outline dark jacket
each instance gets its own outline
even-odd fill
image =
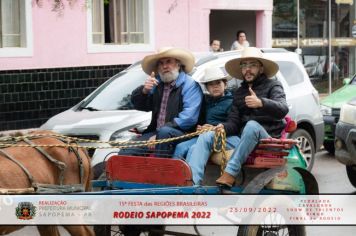
[[[233,98],[231,92],[227,91],[226,90],[224,96],[217,98],[207,95],[205,98],[205,124],[217,125],[218,124],[226,121],[229,113],[231,109]]]
[[[233,105],[227,122],[223,124],[227,135],[240,135],[248,120],[252,120],[256,121],[265,128],[266,131],[273,137],[280,137],[281,133],[285,126],[284,118],[287,114],[289,109],[286,101],[286,97],[281,83],[276,79],[269,79],[263,74],[254,81],[252,88],[256,95],[263,102],[263,107],[259,108],[248,108],[245,103],[245,97],[250,95],[248,84],[244,81],[239,88],[235,91]]]
[[[193,80],[190,76],[183,72],[180,72],[174,87],[170,93],[168,100],[166,112],[165,125],[171,127],[184,131],[190,131],[194,129],[198,120],[203,95],[199,84]],[[152,111],[152,115],[151,122],[145,132],[155,131],[157,126],[157,118],[159,114],[161,102],[163,94],[164,84],[158,75],[157,77],[159,84],[153,88],[149,94],[143,94],[142,90],[144,86],[140,86],[132,92],[131,101],[133,104],[135,109],[143,111]]]

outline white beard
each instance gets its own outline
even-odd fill
[[[165,83],[169,83],[177,79],[179,74],[179,70],[178,69],[164,74],[160,73],[159,73],[161,80]]]

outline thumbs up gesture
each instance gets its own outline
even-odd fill
[[[143,90],[141,91],[145,94],[148,94],[152,89],[154,86],[158,85],[158,82],[156,78],[155,80],[155,72],[152,71],[151,74],[146,80],[144,84]]]
[[[262,101],[260,100],[250,86],[249,89],[250,95],[245,97],[245,102],[247,107],[252,108],[259,108],[263,106]]]

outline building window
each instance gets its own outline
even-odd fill
[[[32,35],[29,31],[32,27],[32,20],[30,12],[31,8],[31,1],[27,0],[0,0],[0,57],[27,56],[32,56]]]
[[[109,2],[102,0],[92,0],[92,40],[93,44],[114,44],[119,45],[142,44],[149,44],[149,18],[148,13],[149,5],[148,0],[110,0]]]
[[[25,1],[19,0],[0,0],[1,13],[0,22],[1,27],[0,30],[0,48],[11,47],[26,47],[26,42],[25,38],[26,33],[25,20]]]

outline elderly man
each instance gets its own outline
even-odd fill
[[[188,74],[192,71],[195,61],[194,56],[189,52],[185,50],[176,48],[162,48],[158,53],[151,55],[145,57],[142,62],[142,67],[145,73],[149,75],[144,84],[135,89],[132,93],[131,101],[136,109],[143,111],[152,111],[152,118],[150,124],[143,134],[137,141],[148,140],[153,141],[157,139],[163,139],[180,136],[187,132],[194,130],[198,121],[203,95],[199,84],[192,79]],[[170,142],[148,147],[150,149],[155,149],[156,156],[167,156],[172,154],[177,143]],[[138,150],[128,149],[120,151],[120,154],[139,154],[147,151],[147,148],[142,148]]]
[[[261,139],[269,137],[280,137],[281,133],[285,126],[284,118],[288,112],[288,108],[284,91],[280,82],[272,77],[278,72],[278,65],[274,62],[263,57],[263,54],[260,49],[252,47],[248,47],[243,50],[240,58],[230,60],[225,65],[226,71],[233,77],[243,80],[242,84],[234,93],[233,106],[226,122],[217,125],[214,130],[225,129],[227,136],[240,136],[240,141],[229,160],[222,176],[216,180],[216,183],[230,187],[234,184],[236,177],[240,171],[242,165]],[[214,131],[200,135],[200,136],[192,152],[189,164],[192,170],[194,184],[200,184],[204,175],[204,171],[213,143]]]

